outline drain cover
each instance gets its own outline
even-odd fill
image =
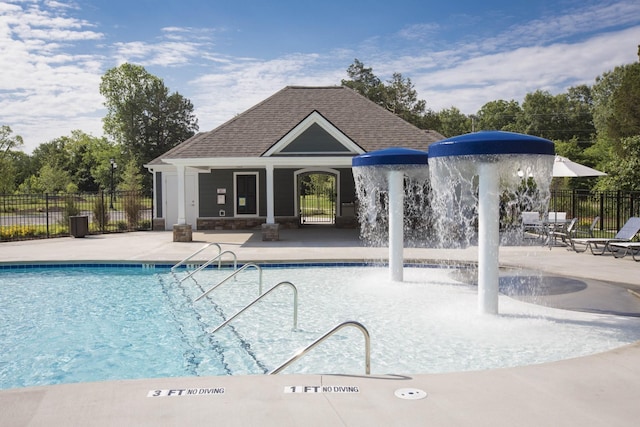
[[[403,399],[410,400],[415,400],[422,399],[427,397],[427,393],[422,390],[414,388],[403,388],[397,389],[394,393],[396,397]]]

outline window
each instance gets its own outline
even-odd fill
[[[234,173],[235,195],[235,215],[249,215],[258,216],[258,172],[253,173]]]

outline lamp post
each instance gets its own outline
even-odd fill
[[[114,172],[117,167],[117,164],[113,158],[110,159],[111,171],[111,186],[110,205],[110,209],[114,209],[114,204],[113,206],[114,200],[115,185],[114,178]]]

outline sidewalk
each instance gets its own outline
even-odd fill
[[[368,377],[361,376],[301,375],[175,378],[61,385],[0,391],[0,426],[101,426],[124,425],[146,426],[169,425],[282,426],[418,426],[425,425],[448,426],[636,426],[640,417],[640,405],[636,402],[640,392],[640,344],[635,344],[598,355],[540,365],[475,372],[412,376],[392,375]],[[0,262],[97,261],[175,262],[196,251],[206,242],[216,242],[236,253],[240,261],[380,260],[388,257],[386,248],[366,248],[359,243],[356,230],[303,229],[281,231],[281,241],[263,243],[258,232],[194,232],[194,243],[173,243],[171,232],[143,232],[6,243],[0,244]],[[629,257],[622,259],[573,253],[561,248],[525,246],[500,248],[501,266],[540,270],[550,275],[587,279],[588,287],[582,291],[560,295],[552,303],[582,309],[634,312],[640,303],[627,289],[640,290],[640,265]],[[477,249],[473,247],[462,250],[405,249],[405,259],[428,260],[449,259],[468,262],[477,261]],[[148,393],[155,390],[211,390],[215,388],[225,392],[214,395],[151,398]],[[395,394],[400,388],[411,394],[423,389],[428,396],[417,400],[398,399]],[[358,390],[350,393],[311,393],[316,386],[336,386],[335,390]],[[307,388],[308,392],[285,393],[291,386]]]

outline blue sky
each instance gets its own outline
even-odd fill
[[[25,152],[75,129],[102,136],[103,99],[97,90],[101,77],[108,69],[126,62],[139,64],[193,102],[201,131],[208,131],[288,85],[337,85],[346,76],[346,70],[356,57],[385,81],[396,71],[411,79],[420,97],[435,111],[454,106],[466,114],[474,113],[487,102],[499,99],[522,101],[526,93],[541,89],[556,94],[578,84],[593,84],[597,76],[619,65],[637,61],[637,47],[640,42],[640,3],[636,0],[509,0],[463,1],[449,0],[343,1],[153,0],[0,0],[0,125],[8,125],[25,140]]]

